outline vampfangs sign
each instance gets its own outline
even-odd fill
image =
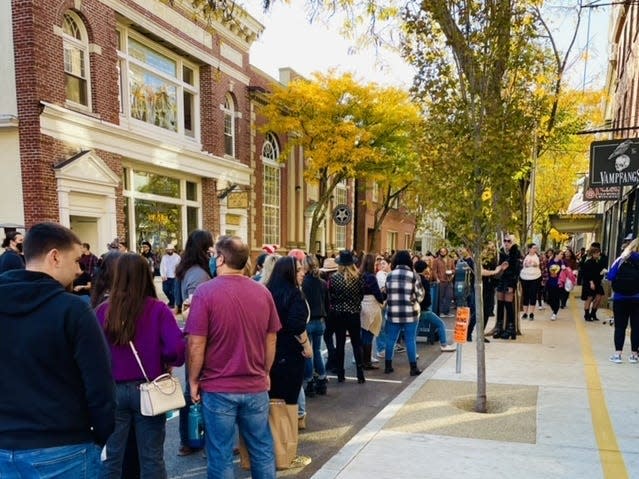
[[[590,151],[590,165],[589,180],[590,186],[597,187],[634,185],[639,184],[639,139],[615,140],[591,142]]]

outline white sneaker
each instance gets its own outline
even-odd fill
[[[373,355],[371,358],[371,363],[379,363],[379,359]]]
[[[621,354],[615,354],[611,356],[610,355],[609,360],[612,362],[618,364],[622,363],[622,358]]]
[[[536,308],[539,310],[543,310],[546,308],[542,305],[540,305]]]
[[[639,361],[639,356],[635,353],[634,353],[629,356],[628,361],[630,363],[638,363]]]
[[[441,349],[442,352],[451,352],[456,351],[456,345],[454,344],[448,344],[446,345],[442,345],[440,349]]]
[[[553,313],[551,316],[551,321],[555,321],[557,319],[557,315]]]

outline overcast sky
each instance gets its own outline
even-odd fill
[[[412,81],[413,71],[397,54],[387,51],[376,52],[372,50],[351,54],[355,44],[339,35],[341,23],[337,17],[327,25],[319,21],[309,24],[304,8],[304,0],[292,0],[290,5],[276,0],[269,13],[263,14],[260,0],[245,0],[244,4],[251,14],[265,26],[264,32],[251,48],[251,63],[277,79],[279,67],[290,67],[305,77],[316,71],[325,72],[334,67],[340,71],[353,71],[361,80],[409,87]],[[581,89],[583,83],[586,46],[588,42],[588,61],[586,71],[586,87],[603,87],[607,68],[609,7],[591,9],[590,33],[587,37],[587,12],[584,16],[577,43],[573,50],[577,59],[569,69],[569,81],[573,87]],[[559,43],[565,46],[568,39],[568,33],[574,30],[572,20],[563,10],[554,8],[546,13],[547,18],[553,18],[553,26]]]

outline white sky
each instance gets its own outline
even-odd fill
[[[263,13],[260,0],[244,0],[243,4],[252,15],[266,27],[262,36],[256,40],[250,51],[251,63],[275,78],[279,78],[279,68],[288,67],[307,77],[314,71],[326,72],[332,68],[342,71],[353,71],[360,80],[409,87],[412,81],[413,69],[396,54],[385,50],[375,51],[371,49],[353,55],[354,42],[344,38],[338,33],[342,23],[339,18],[334,18],[328,25],[319,21],[310,25],[304,10],[304,0],[291,0],[291,5],[275,0],[269,12]],[[586,77],[586,88],[600,88],[604,86],[608,54],[609,7],[591,9],[591,16]],[[587,42],[587,11],[580,29],[580,33],[573,51],[576,58],[568,72],[568,80],[573,87],[581,89],[583,84],[585,50]],[[553,30],[557,32],[557,40],[561,47],[566,47],[569,32],[573,30],[571,18],[562,9],[549,9],[546,16],[553,19]]]

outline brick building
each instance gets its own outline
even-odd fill
[[[319,192],[304,177],[305,158],[301,150],[293,151],[284,164],[278,158],[287,147],[286,138],[261,132],[259,111],[273,82],[287,83],[297,74],[285,67],[276,80],[250,65],[249,49],[264,27],[247,13],[230,22],[197,21],[189,0],[166,2],[158,0],[14,0],[0,3],[0,58],[4,67],[0,72],[0,147],[3,173],[0,177],[0,222],[29,226],[40,221],[56,221],[71,227],[97,254],[104,251],[108,242],[118,235],[134,252],[143,239],[150,241],[157,250],[173,242],[181,249],[190,230],[203,227],[216,234],[236,234],[247,239],[255,255],[264,243],[278,243],[284,250],[297,247],[329,254],[354,246],[354,225],[337,226],[329,215],[320,227],[316,244],[308,245],[311,216]],[[412,244],[412,225],[400,208],[392,211],[383,227],[380,249],[403,248]],[[354,205],[355,185],[350,181],[338,185],[328,211],[340,204]],[[365,210],[359,216],[367,235],[371,221]]]

